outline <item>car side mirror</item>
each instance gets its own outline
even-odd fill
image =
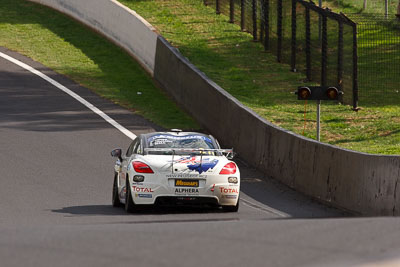
[[[122,160],[122,149],[118,148],[116,149],[115,149],[111,151],[111,156],[113,157],[117,157],[121,162]]]

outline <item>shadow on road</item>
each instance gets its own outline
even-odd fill
[[[149,208],[145,208],[141,207],[136,213],[132,214],[126,213],[122,207],[113,207],[110,205],[86,205],[84,206],[77,206],[65,207],[61,209],[52,210],[52,212],[59,213],[74,215],[86,215],[84,216],[99,215],[103,216],[106,215],[114,216],[117,215],[152,215],[175,214],[194,214],[217,213],[226,213],[219,208],[204,206],[179,206],[175,207],[167,206],[157,206]]]
[[[76,215],[112,215],[110,216],[119,215],[124,215],[125,211],[122,209],[115,208],[110,205],[87,205],[83,206],[77,206],[65,207],[61,209],[52,210],[52,212],[69,214]]]

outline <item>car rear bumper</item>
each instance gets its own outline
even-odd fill
[[[145,183],[139,184],[133,184],[131,187],[132,197],[135,204],[144,205],[150,205],[166,203],[173,205],[173,203],[180,204],[203,204],[219,205],[230,206],[236,206],[239,197],[240,185],[238,184],[232,184],[226,183],[214,184],[204,187],[199,188],[191,187],[172,187],[164,185]]]
[[[175,196],[162,196],[156,198],[155,205],[165,206],[169,206],[188,205],[190,206],[195,205],[201,205],[218,206],[218,199],[214,197],[197,197]]]

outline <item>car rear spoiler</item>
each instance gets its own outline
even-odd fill
[[[201,158],[200,159],[200,167],[202,164],[203,155],[208,155],[203,153],[206,152],[213,152],[220,153],[229,159],[233,159],[234,155],[233,149],[212,149],[192,148],[144,148],[144,152],[148,153],[149,152],[153,151],[166,152],[172,152],[172,174],[174,171],[173,165],[174,163],[174,157],[177,153],[179,156],[179,152],[191,153],[192,154],[199,153]]]

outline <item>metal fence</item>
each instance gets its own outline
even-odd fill
[[[291,62],[292,70],[299,69],[306,73],[307,81],[317,81],[323,86],[335,86],[345,92],[342,101],[346,103],[353,103],[353,108],[357,108],[358,94],[357,34],[356,24],[344,15],[335,13],[327,9],[323,9],[312,3],[300,0],[293,0],[292,13],[292,35]]]
[[[348,14],[357,24],[358,36],[358,54],[359,84],[360,90],[359,95],[361,102],[370,105],[400,105],[400,23],[393,14],[386,19],[384,15],[370,14]]]
[[[230,22],[239,24],[242,30],[252,34],[254,40],[261,41],[266,49],[275,54],[278,62],[290,64],[292,71],[299,71],[305,74],[309,83],[316,83],[337,86],[345,92],[342,102],[353,105],[353,108],[357,108],[359,98],[362,105],[377,105],[400,104],[400,23],[393,14],[386,16],[382,14],[349,14],[348,17],[318,7],[310,1],[298,0],[204,0],[205,4],[215,7],[218,13],[226,14],[229,18]]]
[[[357,52],[356,25],[348,18],[343,15],[334,13],[326,9],[320,8],[309,2],[301,0],[206,0],[205,4],[215,7],[217,14],[223,13],[229,16],[231,22],[241,25],[241,29],[252,34],[255,41],[261,41],[266,49],[275,54],[278,62],[290,64],[292,71],[300,71],[307,75],[307,83],[336,86],[345,92],[342,102],[352,104],[355,109],[358,101],[357,64]]]
[[[397,10],[398,2],[398,0],[366,0],[368,1],[362,0],[342,0],[342,3],[347,4],[349,4],[354,7],[354,9],[358,10],[358,13],[367,13],[384,15],[387,14],[396,14]]]

